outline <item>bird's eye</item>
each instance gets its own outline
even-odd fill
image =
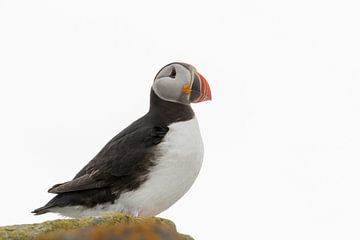
[[[169,76],[171,78],[175,78],[176,76],[176,70],[177,69],[173,68],[172,69]]]

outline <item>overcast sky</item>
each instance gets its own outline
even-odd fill
[[[252,1],[88,1],[12,1],[0,0],[0,186],[1,192],[0,225],[37,222],[60,218],[56,215],[31,216],[30,211],[45,204],[53,196],[46,191],[54,184],[71,179],[103,146],[112,137],[147,111],[151,84],[155,74],[164,65],[173,61],[183,61],[193,64],[207,79],[213,92],[213,101],[194,105],[205,144],[205,156],[202,171],[192,188],[181,200],[160,215],[173,220],[180,231],[191,235],[197,239],[287,239],[360,239],[360,211],[360,1],[305,0],[301,1],[260,0]]]

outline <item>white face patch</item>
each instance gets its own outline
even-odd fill
[[[186,84],[191,85],[192,73],[189,69],[178,63],[174,63],[167,66],[162,69],[157,75],[155,79],[152,87],[157,96],[166,101],[175,102],[185,104],[190,104],[189,93],[184,93],[183,89]]]

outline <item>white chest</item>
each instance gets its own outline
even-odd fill
[[[157,151],[158,155],[156,160],[157,164],[152,169],[146,182],[138,189],[131,192],[123,193],[116,202],[116,211],[124,211],[136,215],[155,215],[165,210],[173,204],[187,192],[195,180],[201,168],[203,156],[203,145],[197,120],[195,118],[188,121],[175,123],[169,126],[169,130],[162,142],[157,147]]]

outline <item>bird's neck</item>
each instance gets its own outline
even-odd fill
[[[189,120],[193,118],[194,117],[194,113],[190,105],[186,105],[178,103],[171,102],[163,100],[157,96],[153,90],[151,90],[150,101],[150,105],[149,114],[153,115],[154,116],[160,121],[163,123],[170,124],[176,122]]]

